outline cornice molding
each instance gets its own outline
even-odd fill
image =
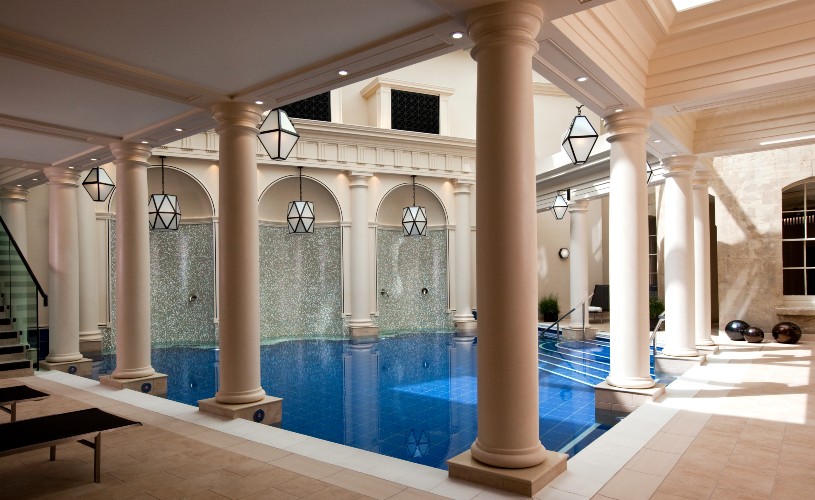
[[[422,83],[412,82],[380,77],[376,77],[360,91],[360,95],[364,98],[368,98],[381,88],[427,94],[442,96],[451,96],[456,90],[452,88],[438,86]]]

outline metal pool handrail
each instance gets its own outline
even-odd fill
[[[664,323],[665,317],[665,310],[658,317],[659,319],[654,329],[651,333],[649,341],[652,345],[653,352],[653,356],[656,357],[657,352],[656,345],[656,334],[660,326]]]
[[[591,293],[561,317],[544,330],[540,335],[544,335],[545,333],[551,330],[553,326],[557,326],[556,331],[556,340],[559,341],[561,333],[560,332],[559,323],[564,319],[574,312],[577,308],[582,306],[583,319],[582,324],[582,332],[584,340],[585,338],[585,333],[586,303],[593,297],[594,293]]]

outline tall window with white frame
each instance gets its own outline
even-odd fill
[[[649,296],[654,297],[658,297],[659,290],[658,285],[658,254],[657,231],[657,218],[654,216],[648,216],[648,224],[649,234],[648,238],[649,244]]]
[[[815,178],[786,188],[782,192],[782,245],[783,295],[815,295]]]

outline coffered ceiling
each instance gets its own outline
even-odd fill
[[[44,181],[40,170],[47,165],[64,165],[82,169],[110,161],[109,143],[121,140],[146,141],[155,147],[214,127],[209,106],[221,100],[262,101],[270,108],[452,51],[470,48],[469,39],[452,40],[450,33],[464,30],[466,15],[473,8],[495,0],[189,0],[143,0],[136,2],[101,0],[4,0],[0,29],[0,184],[36,185]],[[815,133],[815,100],[811,96],[815,80],[815,3],[802,0],[725,0],[677,13],[669,0],[536,0],[547,16],[534,66],[539,73],[603,117],[619,109],[652,108],[654,115],[652,154],[694,153],[710,155],[763,148],[758,143],[766,139]]]

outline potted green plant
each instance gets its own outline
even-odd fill
[[[539,302],[539,313],[543,321],[548,322],[556,322],[559,318],[560,310],[558,300],[558,295],[553,292],[542,297]]]
[[[652,332],[657,324],[659,320],[658,316],[663,313],[665,308],[662,300],[652,295],[649,299],[649,328]]]

